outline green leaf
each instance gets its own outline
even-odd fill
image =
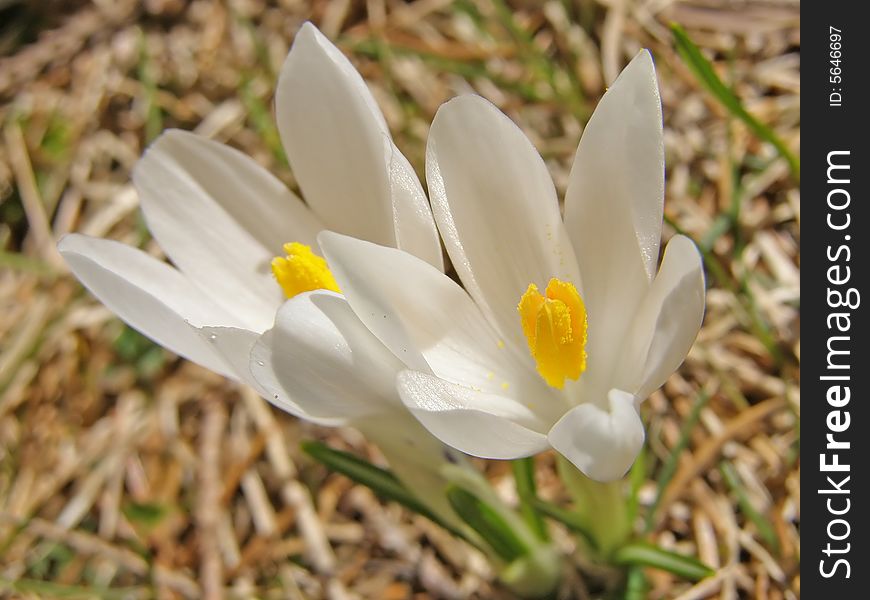
[[[671,30],[675,38],[677,51],[703,85],[736,117],[744,122],[755,135],[774,146],[779,153],[787,162],[794,178],[800,183],[800,160],[771,129],[760,122],[745,109],[739,99],[720,79],[709,62],[703,55],[700,50],[691,40],[683,28],[677,24],[671,24]]]
[[[466,524],[479,534],[498,556],[506,562],[510,563],[528,553],[529,549],[520,539],[514,531],[499,513],[489,505],[467,490],[456,486],[450,486],[447,491],[447,497],[454,511]]]
[[[396,502],[415,512],[428,518],[458,536],[462,535],[449,527],[403,485],[399,479],[390,471],[377,466],[352,454],[332,448],[318,441],[304,441],[301,445],[304,452],[330,469],[342,474],[354,481],[371,489],[382,498]]]
[[[536,491],[534,457],[528,457],[511,461],[516,487],[520,502],[520,512],[532,531],[540,540],[545,541],[549,540],[546,524],[536,509],[534,503],[537,498]]]
[[[667,571],[691,581],[696,581],[706,578],[714,573],[713,569],[696,559],[685,555],[665,550],[654,545],[638,542],[625,545],[615,552],[613,559],[616,564],[628,566],[647,566]]]
[[[586,542],[595,549],[596,546],[595,541],[584,520],[580,515],[576,513],[540,499],[536,497],[533,502],[536,510],[542,514],[550,518],[563,524],[571,530],[582,535]]]

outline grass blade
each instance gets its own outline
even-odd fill
[[[705,407],[710,398],[709,394],[702,390],[697,399],[683,425],[677,442],[671,451],[665,463],[657,480],[657,495],[653,504],[650,508],[646,520],[646,530],[651,531],[661,501],[668,485],[675,473],[678,465],[679,458],[687,446],[692,432],[699,419],[701,410]]]
[[[735,495],[741,511],[756,527],[759,534],[773,551],[778,555],[780,551],[779,539],[770,523],[753,505],[750,501],[740,477],[732,464],[727,461],[722,461],[719,466],[720,471],[728,487]]]
[[[352,454],[331,448],[323,443],[315,441],[305,441],[301,445],[304,452],[330,469],[344,475],[350,479],[371,489],[382,498],[396,502],[417,513],[426,517],[457,536],[465,537],[446,524],[405,487],[392,472],[372,464]]]
[[[534,507],[539,513],[561,523],[567,527],[572,531],[581,535],[586,542],[593,548],[597,547],[594,539],[580,515],[538,498],[533,499]]]
[[[714,573],[713,569],[696,559],[692,557],[668,551],[653,545],[642,543],[631,543],[617,550],[614,556],[614,560],[617,564],[646,566],[664,570],[691,581],[696,581],[706,578]]]
[[[509,563],[527,554],[530,550],[520,539],[509,524],[499,515],[497,511],[473,494],[462,488],[455,486],[450,486],[447,491],[447,497],[456,514],[470,527],[479,534],[500,558]]]
[[[736,117],[744,122],[755,135],[774,146],[779,153],[787,162],[794,178],[799,184],[800,180],[800,160],[771,129],[760,122],[745,109],[739,99],[721,80],[715,72],[711,64],[703,55],[700,50],[691,40],[683,28],[677,24],[671,24],[671,30],[675,38],[677,51],[695,75],[707,89],[715,97]]]
[[[31,579],[22,578],[13,580],[0,577],[0,594],[4,591],[20,594],[26,596],[75,600],[123,600],[152,597],[150,591],[144,587],[106,588],[92,588]]]

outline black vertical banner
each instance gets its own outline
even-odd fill
[[[802,284],[801,535],[801,586],[806,598],[870,598],[870,531],[867,526],[870,503],[870,416],[866,394],[870,379],[870,351],[865,302],[870,304],[870,292],[866,284],[870,254],[868,250],[870,165],[868,158],[870,129],[865,115],[870,108],[867,81],[868,40],[870,35],[863,13],[864,2],[837,1],[803,3],[801,32],[802,172]]]

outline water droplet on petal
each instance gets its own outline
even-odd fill
[[[258,366],[263,367],[265,365],[264,361],[260,360],[257,360],[256,362]]]

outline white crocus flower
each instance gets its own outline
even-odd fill
[[[554,447],[590,478],[603,481],[622,477],[640,450],[645,436],[638,405],[682,363],[701,325],[704,307],[704,281],[700,255],[689,238],[672,237],[657,271],[663,211],[664,161],[660,99],[651,55],[642,51],[607,91],[585,129],[575,159],[565,200],[565,220],[561,218],[555,189],[545,164],[521,130],[490,103],[476,96],[461,96],[441,107],[431,128],[427,156],[427,178],[435,218],[465,291],[437,269],[406,253],[326,232],[318,238],[340,286],[358,317],[408,368],[396,380],[402,399],[428,430],[458,450],[484,458],[513,459]]]
[[[211,370],[250,385],[272,403],[293,414],[326,425],[355,425],[380,447],[404,481],[443,516],[446,511],[445,495],[429,493],[446,484],[438,471],[454,453],[426,432],[402,404],[393,385],[397,372],[404,367],[363,327],[340,294],[316,289],[337,289],[317,248],[316,235],[325,228],[408,251],[439,270],[443,268],[440,243],[424,191],[411,166],[392,141],[383,117],[366,85],[349,61],[310,23],[300,29],[280,74],[276,98],[277,121],[283,145],[307,206],[272,175],[244,154],[224,145],[181,131],[169,131],[155,141],[135,168],[133,178],[148,228],[174,265],[164,263],[135,248],[114,241],[70,234],[58,246],[76,277],[120,318],[164,347]]]

